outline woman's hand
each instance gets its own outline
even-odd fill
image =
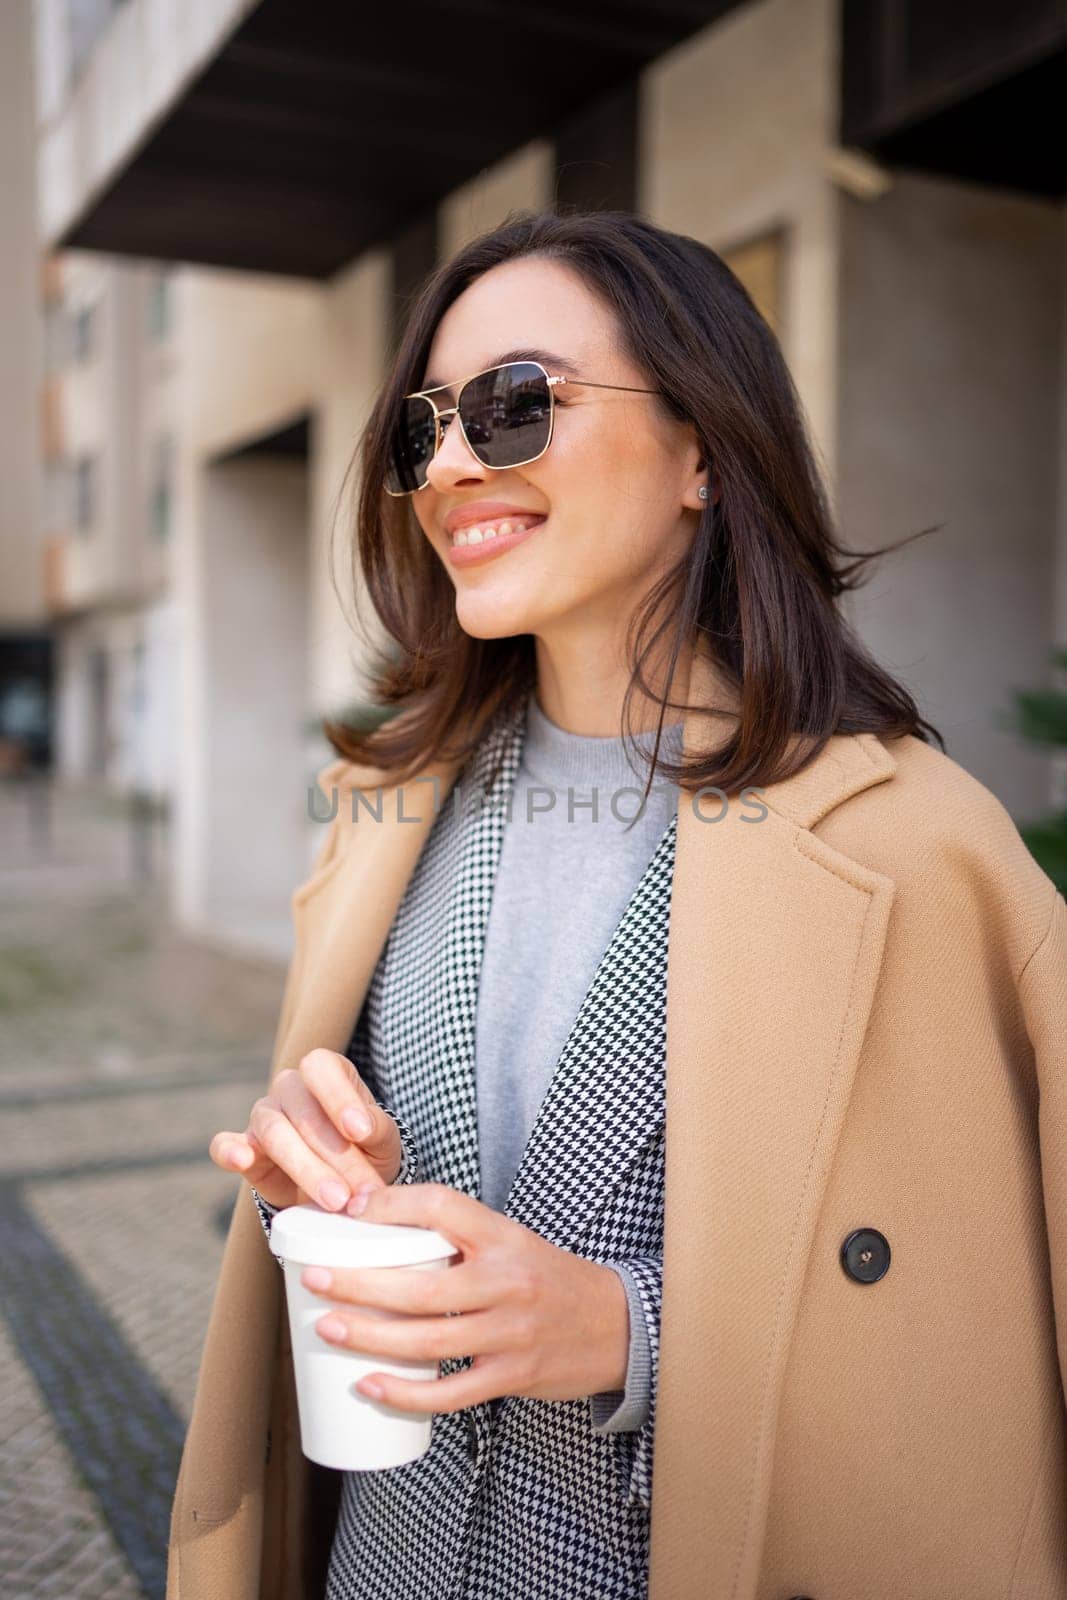
[[[371,1355],[428,1362],[473,1355],[471,1368],[429,1381],[402,1379],[386,1373],[369,1374],[356,1388],[397,1409],[412,1412],[450,1412],[507,1394],[560,1401],[624,1388],[629,1344],[629,1312],[626,1292],[616,1271],[548,1243],[540,1235],[467,1195],[441,1184],[372,1188],[359,1215],[371,1222],[414,1225],[436,1230],[461,1249],[463,1259],[438,1272],[406,1272],[388,1268],[341,1269],[305,1268],[301,1282],[327,1298],[406,1313],[409,1320],[384,1320],[354,1311],[332,1312],[314,1326],[321,1337]],[[348,1209],[355,1215],[358,1197]]]
[[[254,1103],[245,1132],[220,1131],[212,1138],[208,1152],[217,1165],[246,1179],[271,1205],[284,1208],[311,1199],[325,1209],[340,1211],[358,1184],[391,1185],[401,1166],[402,1148],[396,1121],[380,1108],[350,1061],[338,1053],[321,1047],[302,1057],[298,1070],[284,1069],[273,1079],[269,1093]]]

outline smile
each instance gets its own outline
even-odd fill
[[[453,564],[467,566],[489,559],[512,548],[548,519],[542,517],[505,517],[488,520],[482,524],[468,526],[458,530],[450,546],[449,555]]]

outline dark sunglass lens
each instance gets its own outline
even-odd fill
[[[461,413],[465,432],[475,454],[489,467],[500,468],[522,464],[539,456],[547,444],[551,421],[551,395],[545,374],[539,366],[528,362],[517,362],[476,377],[463,389]]]
[[[433,406],[425,398],[409,398],[404,402],[385,478],[386,488],[394,494],[410,492],[421,487],[426,482],[426,468],[435,450],[435,426]]]

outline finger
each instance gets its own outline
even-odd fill
[[[304,1197],[296,1185],[261,1148],[254,1135],[247,1129],[242,1135],[225,1129],[211,1141],[209,1152],[218,1165],[227,1171],[236,1172],[265,1199],[275,1207],[286,1208]]]
[[[275,1081],[274,1099],[311,1150],[325,1161],[352,1190],[364,1183],[375,1185],[383,1181],[369,1153],[338,1131],[300,1074],[290,1070],[282,1074]]]
[[[338,1211],[344,1206],[350,1194],[349,1187],[336,1170],[310,1148],[284,1112],[264,1098],[253,1107],[250,1128],[271,1161],[290,1177],[302,1191],[327,1210]]]
[[[499,1241],[504,1233],[515,1230],[518,1225],[473,1197],[442,1184],[432,1183],[380,1186],[370,1192],[359,1215],[365,1220],[389,1224],[408,1224],[432,1229],[464,1249],[484,1247]]]
[[[500,1347],[493,1330],[494,1316],[489,1312],[477,1312],[461,1318],[380,1318],[360,1313],[332,1310],[313,1325],[316,1333],[330,1345],[392,1360],[427,1362],[496,1352]]]
[[[371,1092],[352,1063],[340,1053],[318,1047],[303,1057],[299,1064],[299,1075],[342,1138],[357,1143],[371,1155],[382,1158],[393,1154],[398,1136],[393,1119],[377,1105]]]
[[[356,1385],[357,1392],[366,1393],[366,1386],[372,1384],[381,1389],[380,1395],[367,1397],[377,1399],[379,1403],[406,1412],[453,1413],[501,1395],[501,1384],[486,1376],[486,1367],[474,1367],[461,1370],[446,1377],[429,1380],[404,1379],[378,1370],[369,1374]]]
[[[476,1262],[433,1271],[390,1268],[340,1269],[306,1268],[301,1281],[312,1293],[321,1294],[330,1299],[371,1306],[408,1315],[426,1317],[486,1309],[495,1303],[490,1278]],[[317,1275],[311,1283],[306,1281],[310,1275]]]
[[[209,1146],[210,1158],[226,1170],[238,1172],[254,1184],[262,1177],[275,1169],[275,1164],[259,1147],[255,1140],[250,1138],[248,1132],[242,1133],[224,1130],[214,1136]]]

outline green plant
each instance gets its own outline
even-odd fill
[[[1005,723],[1029,742],[1050,750],[1067,753],[1067,690],[1054,687],[1034,690],[1015,691],[1013,711]],[[1039,864],[1062,892],[1067,892],[1067,809],[1048,818],[1020,825],[1020,834]],[[1056,650],[1051,658],[1054,667],[1067,672],[1067,650]]]
[[[360,733],[364,733],[373,730],[394,716],[400,708],[391,706],[379,706],[359,701],[350,703],[335,710],[310,717],[305,721],[303,730],[306,736],[313,737],[322,733],[324,720],[329,720]]]

